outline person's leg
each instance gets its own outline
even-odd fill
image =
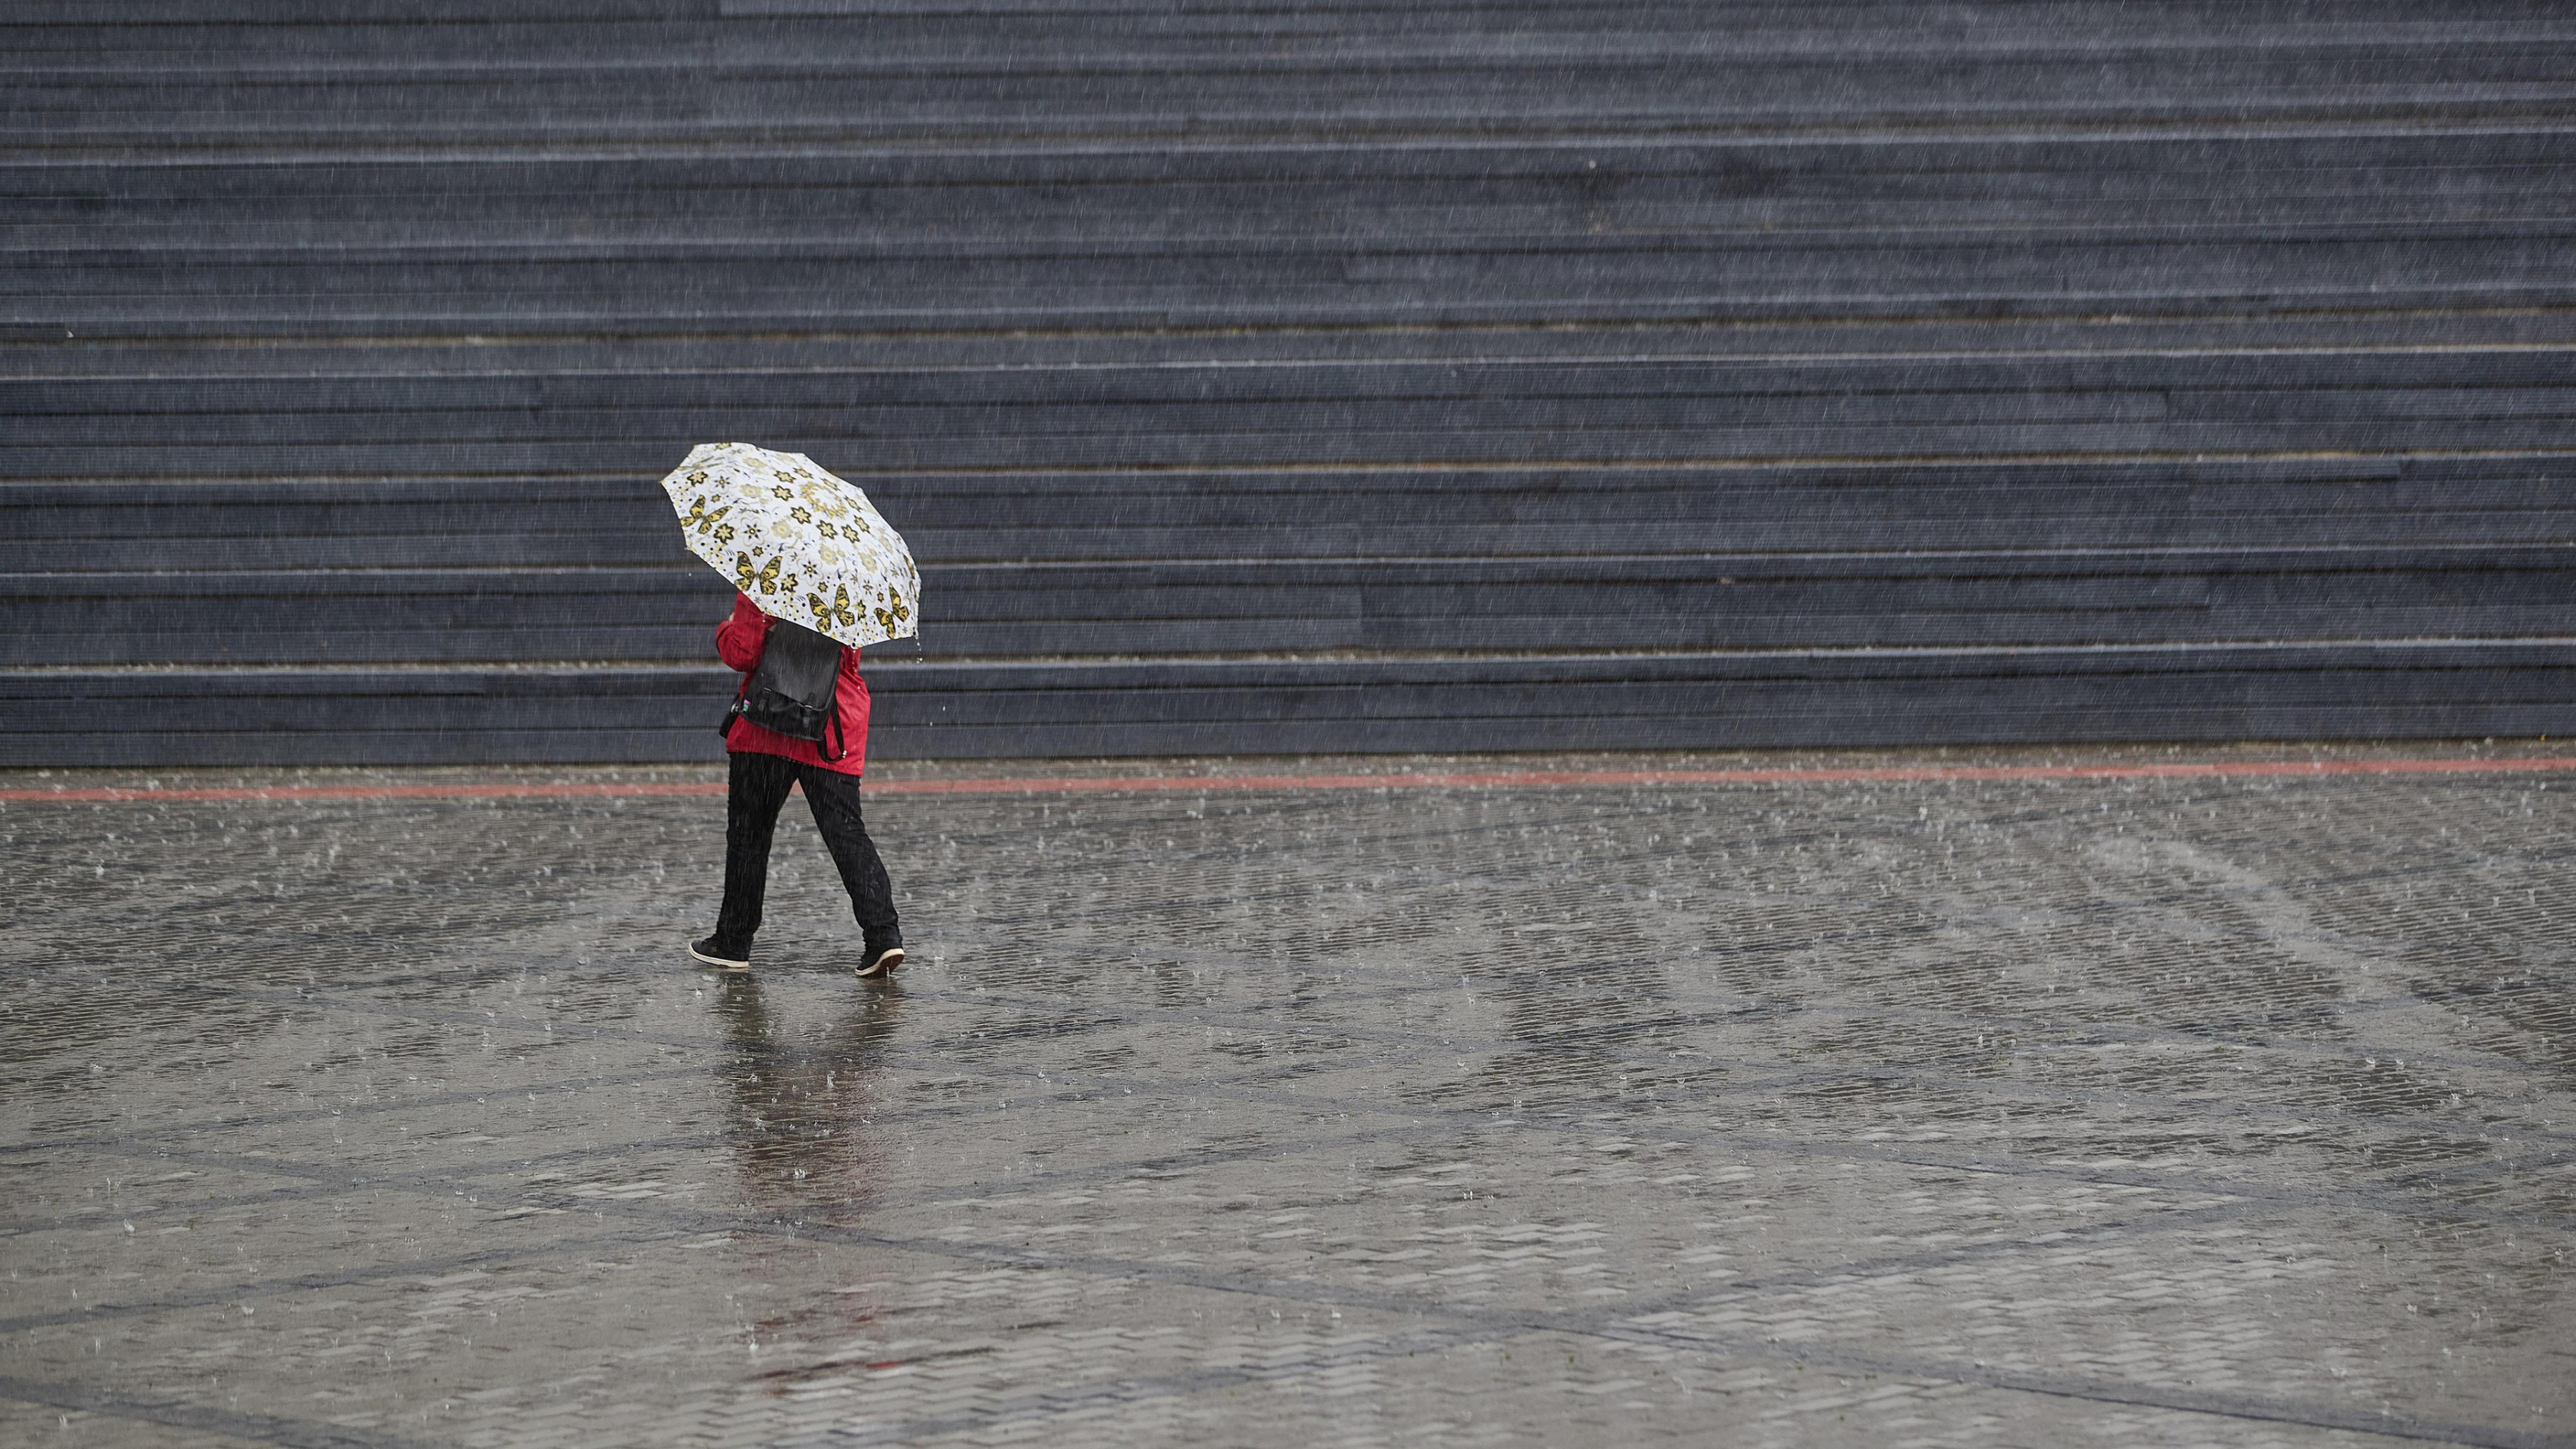
[[[852,899],[854,915],[863,933],[865,952],[862,967],[874,962],[885,951],[902,946],[902,938],[888,875],[877,850],[866,831],[861,814],[859,781],[855,777],[812,766],[799,766],[800,777],[817,824]]]
[[[724,896],[710,953],[745,961],[762,919],[769,855],[777,817],[797,777],[798,763],[778,756],[746,752],[730,754]]]

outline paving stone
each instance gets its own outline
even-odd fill
[[[2576,1444],[2567,1253],[2576,1242],[2576,921],[2563,902],[2576,818],[2554,777],[2466,773],[2410,777],[1797,780],[1765,784],[888,794],[870,804],[916,954],[892,985],[853,981],[846,902],[803,817],[787,817],[754,973],[722,979],[679,952],[713,914],[722,802],[704,795],[0,803],[7,922],[0,1072],[0,1441],[75,1444],[647,1445],[1378,1444]],[[623,779],[531,770],[481,782]]]

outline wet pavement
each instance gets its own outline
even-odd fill
[[[2576,773],[1605,784],[897,793],[965,772],[909,766],[870,801],[916,954],[891,987],[851,979],[855,928],[801,803],[788,808],[756,973],[722,980],[680,954],[714,912],[722,801],[706,794],[0,802],[6,880],[0,1442],[50,1445],[1705,1444],[2576,1444],[2576,959]],[[678,770],[159,775],[161,787],[301,782],[665,786],[716,778]],[[2057,761],[2244,760],[2261,752],[2102,752]],[[143,776],[18,776],[0,788],[144,782]],[[1861,759],[1959,765],[2035,755]]]

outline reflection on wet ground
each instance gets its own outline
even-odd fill
[[[2378,777],[1808,781],[1759,784],[881,796],[870,805],[916,952],[897,984],[853,981],[854,929],[811,829],[784,830],[758,971],[726,979],[680,954],[713,913],[721,800],[659,796],[0,803],[6,931],[0,1443],[361,1445],[1138,1443],[2353,1444],[2399,1438],[2500,1446],[2576,1443],[2567,1253],[2576,1243],[2576,923],[2566,906],[2576,773]]]
[[[717,1071],[731,1097],[727,1128],[746,1200],[763,1208],[800,1215],[843,1207],[862,1210],[888,1178],[880,1137],[866,1130],[886,1109],[879,1067],[901,1012],[902,986],[891,979],[854,992],[829,1019],[803,1031],[770,1009],[757,976],[717,977],[715,1012],[725,1025],[735,1056]]]

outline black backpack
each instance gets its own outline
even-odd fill
[[[738,716],[783,735],[822,744],[840,725],[837,708],[837,679],[845,646],[808,627],[781,618],[770,627],[762,657],[719,728],[728,733],[733,719]],[[841,748],[823,751],[827,758],[838,759],[847,753],[845,739]]]

